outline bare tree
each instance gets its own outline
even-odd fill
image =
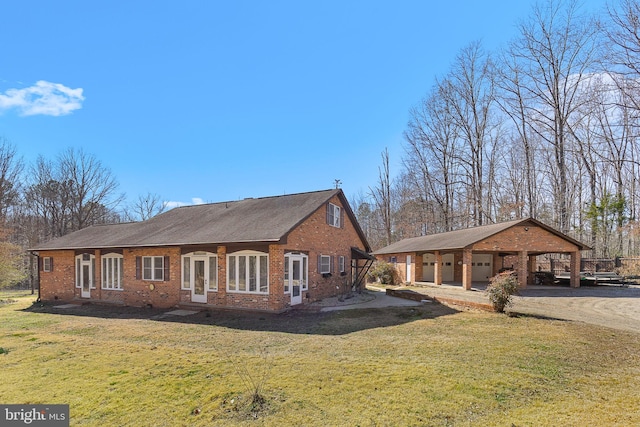
[[[165,211],[167,207],[166,203],[162,200],[161,196],[155,193],[148,192],[146,195],[140,195],[127,211],[123,213],[124,218],[129,221],[145,221]]]
[[[374,188],[370,188],[370,194],[375,203],[376,208],[380,214],[383,223],[385,239],[386,237],[385,245],[392,243],[392,233],[393,229],[392,224],[392,186],[389,162],[389,155],[388,150],[386,147],[382,154],[382,165],[379,169],[378,185]]]
[[[63,235],[86,227],[90,225],[116,221],[115,208],[123,198],[116,193],[117,183],[110,170],[93,156],[80,151],[68,149],[54,161],[47,160],[40,156],[30,171],[30,184],[26,191],[25,198],[34,215],[41,220],[43,228],[41,238],[45,240]]]
[[[58,158],[58,165],[61,174],[70,185],[71,216],[74,230],[78,230],[92,224],[105,222],[108,211],[116,207],[122,200],[122,196],[116,194],[118,184],[110,170],[101,163],[95,156],[87,154],[81,149],[77,151],[73,149],[68,149]]]
[[[424,98],[420,104],[410,110],[410,121],[404,135],[406,142],[404,164],[407,173],[405,179],[411,181],[415,196],[421,199],[425,206],[437,206],[432,232],[453,230],[454,210],[454,192],[459,183],[460,165],[457,157],[458,131],[454,123],[450,105],[446,102],[443,92],[449,85],[444,81],[435,86],[431,93]]]
[[[605,67],[611,67],[610,71],[617,73],[615,81],[620,89],[627,95],[626,101],[632,105],[636,111],[640,109],[640,2],[636,0],[621,0],[617,7],[607,6],[609,22],[602,23],[601,27],[607,40],[603,53],[606,63]]]
[[[479,42],[473,42],[460,51],[447,80],[448,84],[442,92],[453,113],[452,117],[458,130],[459,136],[466,145],[466,149],[458,153],[467,172],[468,180],[468,200],[470,201],[472,225],[482,225],[490,219],[486,202],[488,194],[486,190],[487,186],[487,166],[486,161],[489,154],[492,108],[494,101],[494,87],[492,63]]]
[[[534,7],[531,18],[520,25],[520,36],[512,42],[510,51],[514,62],[520,71],[520,80],[513,82],[519,86],[518,91],[526,102],[527,116],[533,125],[531,129],[550,147],[553,160],[554,196],[557,213],[557,225],[562,232],[568,232],[570,224],[569,188],[568,165],[570,125],[576,110],[584,100],[580,91],[582,81],[592,69],[596,59],[596,27],[592,21],[578,15],[577,3],[573,1],[568,2],[549,0],[544,7],[538,5]]]
[[[500,66],[496,68],[497,74],[496,84],[500,92],[496,99],[498,104],[502,111],[513,123],[513,129],[518,137],[512,137],[511,151],[509,155],[512,161],[518,158],[519,168],[523,172],[524,185],[524,193],[522,202],[518,194],[513,202],[521,206],[521,215],[527,212],[528,216],[537,217],[538,195],[538,181],[535,157],[535,137],[530,126],[529,112],[530,108],[524,94],[525,90],[523,81],[524,77],[519,60],[520,52],[516,50],[513,44],[507,48],[503,54]],[[516,165],[511,161],[512,166]]]
[[[19,202],[19,198],[21,189],[21,176],[23,169],[23,164],[22,159],[17,156],[16,148],[4,138],[0,137],[0,227],[6,223],[8,215],[12,207],[16,206]]]

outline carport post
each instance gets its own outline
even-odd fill
[[[528,278],[529,263],[528,260],[528,251],[520,251],[518,254],[518,267],[517,271],[518,279],[518,286],[521,288],[527,288]]]
[[[528,271],[528,280],[527,282],[528,286],[534,285],[534,275],[533,273],[535,272],[536,268],[537,261],[536,256],[531,255],[529,256]]]
[[[435,258],[434,269],[434,284],[437,285],[442,285],[442,253],[439,251],[435,251],[434,254]]]
[[[462,285],[465,290],[471,290],[472,286],[472,249],[463,249],[462,272]]]
[[[580,250],[575,252],[571,253],[570,266],[570,287],[576,288],[580,286],[580,274],[581,254]]]

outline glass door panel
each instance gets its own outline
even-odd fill
[[[193,259],[192,262],[193,283],[192,298],[192,302],[207,302],[206,290],[207,274],[205,270],[206,266],[205,260],[199,259]]]

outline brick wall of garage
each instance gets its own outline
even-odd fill
[[[552,253],[569,253],[577,250],[576,245],[548,231],[536,226],[526,225],[520,225],[512,227],[473,245],[473,251],[522,251]]]

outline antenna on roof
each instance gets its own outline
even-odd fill
[[[339,189],[341,184],[342,183],[340,179],[336,179],[334,180],[335,186],[336,187],[334,188]]]

